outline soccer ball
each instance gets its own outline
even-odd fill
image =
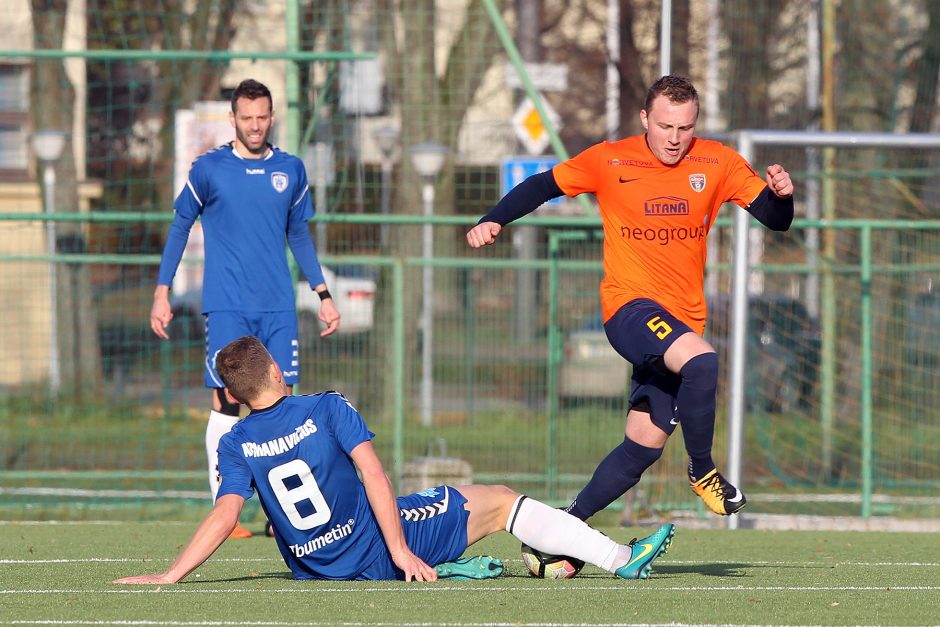
[[[521,548],[522,559],[532,576],[540,578],[563,579],[571,578],[578,574],[584,566],[584,562],[568,556],[545,554],[527,545],[523,544]]]

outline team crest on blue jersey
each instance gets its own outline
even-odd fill
[[[276,191],[280,193],[285,191],[288,188],[289,178],[287,174],[282,172],[273,172],[271,176],[271,181],[272,185]]]
[[[703,174],[689,174],[689,180],[691,188],[696,192],[701,192],[705,189],[706,183],[706,176]]]

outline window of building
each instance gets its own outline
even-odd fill
[[[22,179],[28,169],[28,117],[29,99],[28,66],[20,64],[0,63],[0,180]]]

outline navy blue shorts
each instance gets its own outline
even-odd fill
[[[676,399],[681,377],[667,369],[664,362],[664,354],[674,341],[692,329],[654,301],[646,299],[637,299],[621,307],[604,325],[609,342],[616,351],[633,365],[632,388],[629,403],[630,407],[649,412],[654,424],[670,435],[679,423],[676,411]]]
[[[413,494],[396,498],[406,541],[412,552],[432,567],[440,563],[457,560],[467,548],[467,525],[470,513],[464,506],[467,502],[466,498],[452,486],[439,486]],[[384,560],[380,559],[360,575],[359,579],[403,579],[404,575],[389,558]]]
[[[209,388],[223,388],[224,384],[215,370],[215,360],[219,351],[229,343],[243,336],[250,335],[257,337],[263,344],[280,367],[286,384],[295,385],[299,379],[299,349],[296,313],[291,311],[281,312],[242,312],[220,311],[206,314],[205,330],[206,340],[205,385]]]

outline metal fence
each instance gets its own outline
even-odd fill
[[[378,433],[377,446],[399,481],[406,462],[443,437],[449,455],[469,461],[476,481],[505,482],[559,505],[573,496],[621,434],[628,369],[609,349],[598,321],[596,288],[601,275],[599,221],[588,219],[535,218],[545,254],[527,261],[512,258],[511,243],[498,244],[492,254],[426,258],[346,254],[324,254],[323,263],[339,275],[375,281],[372,324],[325,341],[309,333],[303,339],[301,393],[333,388],[346,393]],[[783,286],[803,283],[813,267],[804,263],[766,263],[752,269],[765,272],[768,289],[750,297],[744,389],[743,483],[754,494],[751,511],[934,516],[940,451],[940,421],[935,370],[940,358],[939,304],[930,279],[940,268],[940,222],[842,220],[835,223],[801,220],[782,238],[799,242],[810,228],[833,233],[843,254],[825,269],[834,274],[837,348],[833,359],[826,354],[820,318],[807,313],[805,296],[795,296]],[[39,336],[30,354],[10,351],[17,312],[42,317],[46,302],[13,302],[3,325],[5,395],[2,403],[3,489],[7,504],[32,504],[20,514],[45,516],[67,507],[61,497],[81,488],[72,514],[120,503],[146,508],[202,496],[201,444],[208,394],[201,388],[203,349],[199,324],[180,315],[171,326],[173,340],[162,343],[149,332],[147,315],[156,258],[58,254],[54,259],[61,272],[119,264],[140,278],[109,286],[95,296],[96,328],[74,331],[97,336],[103,370],[83,373],[53,392],[44,373],[10,384],[13,375],[49,368],[48,336]],[[675,443],[639,486],[648,505],[655,510],[695,509],[697,505],[684,485],[684,451]],[[718,434],[725,432],[730,381],[731,302],[726,288],[712,297],[708,337],[722,355]],[[539,300],[528,336],[517,335],[513,295],[516,274],[535,272]],[[434,268],[434,338],[421,338],[420,320],[405,318],[408,301],[422,298],[422,267]],[[1,254],[0,273],[45,276],[50,256]],[[432,221],[439,238],[468,228],[468,219],[439,217]],[[332,216],[329,226],[379,226],[365,216]],[[67,362],[83,358],[65,347],[60,354],[62,372],[81,371]],[[421,345],[433,341],[431,373],[422,372]],[[422,386],[432,385],[431,417],[422,415]],[[391,234],[416,219],[389,217]],[[731,267],[720,261],[709,272],[728,277]],[[23,217],[11,216],[1,224],[26,229]],[[719,460],[727,459],[723,436],[715,439]],[[83,324],[79,317],[57,321],[63,327]],[[733,226],[724,218],[717,227],[726,237]],[[822,407],[834,407],[832,421],[824,420]],[[900,241],[909,260],[899,263]]]
[[[249,75],[267,83],[275,94],[277,141],[307,159],[318,214],[311,228],[344,316],[344,334],[320,342],[311,304],[301,303],[302,392],[333,388],[345,392],[376,430],[378,450],[399,481],[407,463],[444,437],[448,454],[469,461],[478,481],[501,481],[560,505],[576,494],[598,462],[621,438],[629,371],[606,344],[598,314],[601,236],[595,208],[584,200],[545,207],[484,252],[467,249],[463,234],[540,156],[520,155],[518,112],[528,97],[547,124],[546,103],[559,112],[563,128],[546,130],[555,155],[577,152],[618,129],[626,133],[637,124],[619,114],[642,105],[642,86],[657,78],[657,6],[637,2],[630,13],[633,50],[612,73],[613,44],[585,34],[611,32],[613,3],[561,3],[551,33],[534,34],[549,60],[567,68],[567,86],[536,85],[523,60],[530,61],[533,33],[511,32],[513,3],[484,0],[388,4],[363,1],[195,3],[191,9],[86,1],[87,11],[40,10],[16,0],[0,19],[9,37],[0,58],[0,340],[0,506],[3,517],[181,516],[188,503],[205,504],[202,439],[209,398],[202,382],[202,321],[192,301],[178,298],[172,341],[159,342],[147,323],[157,265],[179,180],[224,106],[228,88]],[[940,355],[937,278],[940,163],[926,138],[904,132],[923,128],[930,83],[911,73],[932,32],[919,2],[885,15],[854,10],[842,48],[828,39],[826,73],[844,64],[844,95],[889,110],[877,124],[899,132],[881,147],[820,145],[807,134],[782,142],[757,134],[728,136],[755,166],[783,162],[797,180],[797,224],[785,235],[746,229],[740,215],[721,218],[710,238],[708,339],[719,349],[722,366],[716,456],[748,487],[749,511],[935,517],[940,443],[935,374]],[[868,118],[825,97],[812,100],[814,2],[721,2],[685,18],[706,23],[714,37],[687,36],[675,70],[689,73],[702,90],[703,126],[713,131],[758,125],[792,129],[812,128],[820,109],[847,129]],[[702,511],[686,486],[683,447],[674,443],[638,487],[637,509]],[[431,139],[449,148],[429,204],[408,148]],[[61,158],[53,162],[31,148],[32,130],[67,130]],[[765,32],[773,32],[791,53],[763,59]],[[434,292],[431,320],[421,317],[428,293]],[[878,18],[877,32],[853,31]],[[860,79],[853,67],[879,68]]]

